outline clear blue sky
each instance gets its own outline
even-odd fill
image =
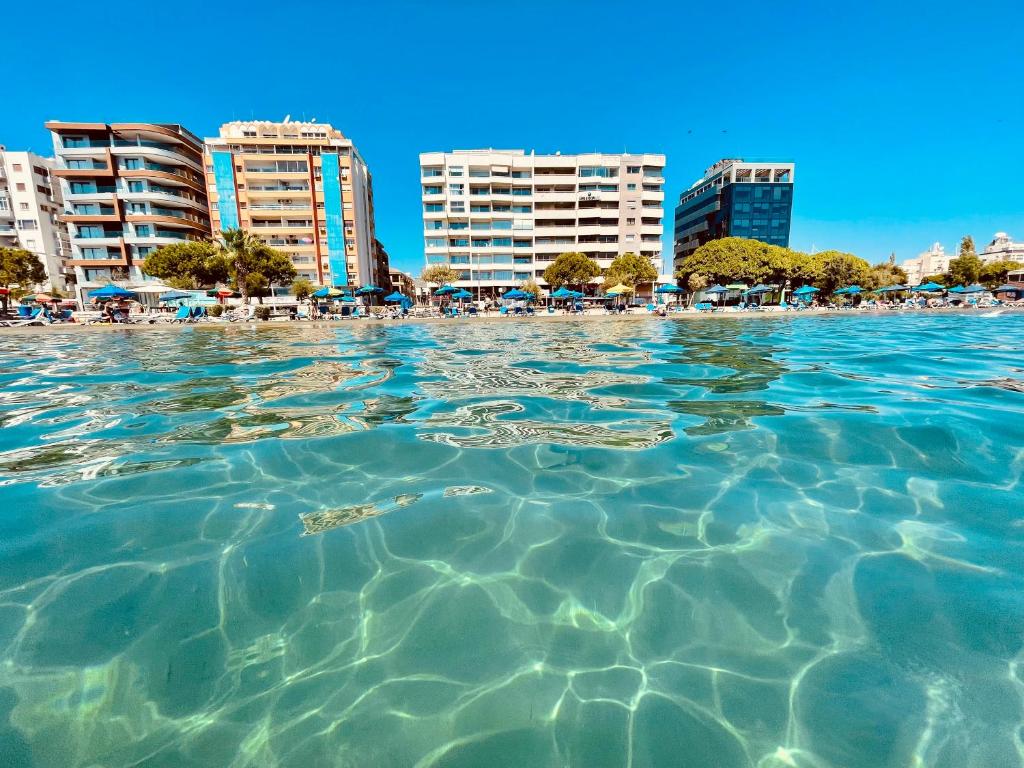
[[[25,32],[5,36],[5,69],[0,144],[51,153],[44,120],[179,122],[201,136],[214,136],[220,123],[234,119],[304,117],[332,123],[353,139],[374,175],[378,235],[399,267],[419,273],[423,261],[417,153],[483,147],[576,151],[645,151],[666,153],[666,252],[670,252],[672,208],[679,193],[721,156],[790,159],[797,163],[792,247],[847,250],[875,261],[894,251],[901,261],[938,240],[951,249],[964,232],[985,243],[997,229],[1024,240],[1024,13],[1019,2],[729,2],[429,2],[417,3],[199,2],[182,0],[172,5],[132,3],[68,5],[17,3],[5,13],[5,27]]]

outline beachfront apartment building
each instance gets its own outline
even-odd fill
[[[661,272],[665,156],[660,154],[613,154],[541,155],[520,150],[475,149],[420,154],[420,176],[426,265],[447,264],[461,276],[455,284],[472,292],[477,299],[493,297],[532,279],[544,287],[543,272],[563,251],[583,252],[606,270],[616,256],[630,252],[645,256]]]
[[[703,176],[680,195],[674,218],[673,259],[676,266],[701,245],[712,240],[728,237],[749,238],[784,247],[789,245],[792,210],[795,165],[791,162],[746,162],[741,159],[723,159],[708,167]]]
[[[941,243],[935,241],[930,249],[919,254],[916,258],[903,261],[901,267],[907,275],[908,286],[920,285],[925,277],[944,273],[949,271],[950,262],[955,256],[946,253]]]
[[[25,151],[9,151],[0,144],[0,247],[17,247],[33,253],[43,265],[46,273],[46,282],[34,288],[65,291],[73,280],[73,273],[69,276],[67,262],[71,253],[67,227],[59,217],[64,213],[60,186],[52,176],[55,160]]]
[[[221,126],[218,137],[206,139],[204,160],[213,231],[241,228],[256,235],[267,244],[288,254],[299,276],[318,284],[340,287],[386,282],[388,276],[386,264],[381,274],[381,256],[376,247],[371,174],[351,140],[327,123],[288,121],[277,122],[263,121],[234,121]]]
[[[160,246],[209,238],[210,221],[202,167],[202,141],[178,124],[134,123],[81,123],[52,121],[45,124],[54,139],[55,167],[51,174],[60,180],[64,210],[62,218],[69,230],[71,257],[68,263],[75,269],[77,297],[85,303],[88,291],[112,281],[132,289],[148,279],[142,270],[146,255]]]
[[[1004,232],[996,232],[991,242],[977,255],[983,263],[991,263],[1001,261],[1012,261],[1024,263],[1024,242],[1015,242],[1011,236]]]

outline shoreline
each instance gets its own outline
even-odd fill
[[[840,310],[818,309],[796,311],[770,310],[757,312],[737,311],[694,312],[672,313],[664,317],[646,312],[616,315],[602,313],[575,315],[537,313],[532,317],[487,316],[451,318],[439,317],[407,318],[403,320],[367,318],[332,320],[260,321],[256,320],[231,322],[214,320],[189,323],[172,323],[168,322],[113,324],[58,323],[40,326],[0,327],[0,334],[21,335],[43,333],[111,332],[120,331],[167,331],[187,329],[252,328],[269,329],[294,327],[329,328],[372,325],[390,326],[414,324],[440,324],[519,323],[580,321],[587,322],[652,320],[667,321],[687,321],[711,319],[789,319],[803,317],[841,317],[931,315],[1024,314],[1024,307],[968,308],[936,308],[909,310]]]

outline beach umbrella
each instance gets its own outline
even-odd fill
[[[963,293],[975,293],[984,292],[988,290],[986,287],[979,284],[972,284],[963,289]]]
[[[935,292],[943,290],[944,287],[934,282],[929,282],[914,287],[912,290],[918,292]]]
[[[5,287],[0,287],[0,295],[9,295],[10,291],[10,289]]]
[[[503,299],[524,299],[532,295],[525,292],[519,289],[513,289],[508,291],[504,294],[502,296]]]
[[[793,291],[793,295],[801,296],[810,295],[814,293],[819,292],[820,289],[813,286],[805,285],[800,287]]]
[[[563,286],[558,289],[550,294],[550,298],[557,298],[559,299],[570,298],[573,292],[569,290]]]
[[[461,289],[456,292],[450,295],[452,299],[472,299],[472,293],[464,289]]]
[[[663,294],[672,293],[679,293],[683,290],[676,285],[670,284],[659,286],[655,291],[655,293]]]
[[[311,294],[315,298],[336,298],[345,295],[343,291],[337,288],[329,287],[324,286]]]
[[[128,299],[134,297],[134,293],[111,283],[101,288],[89,292],[89,297],[95,299],[103,300],[118,299]]]
[[[606,290],[606,295],[617,295],[623,293],[631,293],[635,290],[633,288],[624,284],[620,282],[616,285]]]
[[[704,293],[709,294],[721,294],[728,293],[729,289],[721,285],[717,285],[717,284],[703,290]]]
[[[852,295],[859,294],[864,290],[858,285],[854,285],[845,287],[834,292],[837,295]]]
[[[390,301],[399,302],[407,299],[406,295],[396,291],[384,297],[384,301]]]
[[[459,290],[450,285],[443,285],[434,292],[434,295],[442,296],[454,293]]]
[[[744,292],[745,295],[758,295],[769,292],[775,290],[770,286],[762,284],[758,284],[753,287],[746,290]]]
[[[1024,287],[1007,283],[992,290],[995,292],[1024,292]]]
[[[960,294],[965,293],[966,289],[960,285],[958,285],[948,289],[948,293]]]
[[[358,288],[355,292],[356,295],[368,295],[372,294],[383,293],[383,289],[373,285],[363,285],[362,287]]]
[[[892,293],[904,291],[909,290],[907,286],[896,284],[877,289],[877,293]]]
[[[163,302],[179,300],[192,298],[192,294],[187,292],[176,290],[172,290],[159,296],[159,301]]]

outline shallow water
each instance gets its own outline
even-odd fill
[[[280,327],[0,336],[0,765],[10,766],[630,766],[856,768],[923,766],[998,768],[1024,765],[1024,357],[1024,317],[908,316]]]

